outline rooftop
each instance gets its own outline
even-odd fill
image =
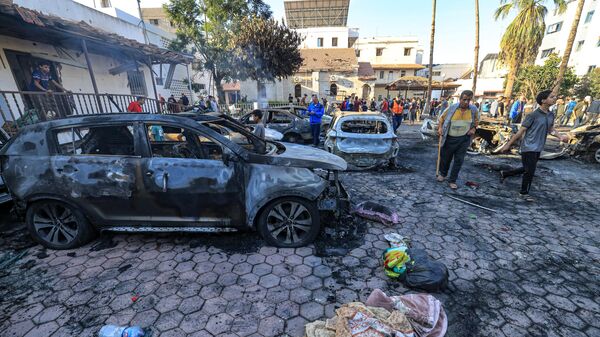
[[[328,27],[335,26],[346,26],[347,24],[349,6],[350,0],[291,0],[289,1],[284,1],[285,13],[287,24],[290,28]]]
[[[300,72],[317,71],[328,71],[347,72],[354,71],[358,66],[355,50],[351,48],[315,48],[311,49],[300,49],[301,55],[303,59],[303,63],[299,70]]]

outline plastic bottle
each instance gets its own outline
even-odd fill
[[[122,327],[114,325],[106,325],[101,328],[99,333],[99,337],[144,337],[145,333],[143,329],[137,326],[127,327]]]

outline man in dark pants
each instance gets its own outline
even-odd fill
[[[550,111],[550,107],[555,104],[557,97],[551,90],[546,90],[539,93],[535,99],[540,106],[532,113],[527,115],[525,119],[522,123],[520,130],[497,152],[505,152],[509,150],[512,144],[522,137],[521,150],[522,161],[523,167],[514,170],[504,171],[500,172],[502,180],[507,177],[520,174],[523,174],[523,178],[520,193],[520,197],[527,201],[535,201],[529,194],[531,185],[535,172],[538,160],[546,142],[547,134],[553,135],[566,143],[569,139],[568,135],[563,135],[554,130],[554,114]]]
[[[311,132],[313,139],[313,146],[318,147],[320,140],[320,134],[321,120],[324,113],[324,107],[319,101],[318,96],[314,95],[311,102],[308,107],[307,112],[310,118],[310,124]]]
[[[469,103],[473,97],[473,92],[468,89],[462,92],[458,103],[452,105],[442,113],[439,119],[438,134],[441,138],[440,161],[439,175],[437,177],[438,182],[442,182],[446,179],[452,160],[453,162],[452,169],[448,178],[449,188],[454,189],[458,188],[456,181],[461,168],[468,148],[471,142],[471,136],[474,134],[478,124],[478,109]]]

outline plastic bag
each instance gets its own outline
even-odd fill
[[[409,249],[408,253],[411,259],[410,263],[406,264],[406,273],[403,281],[406,286],[432,292],[438,292],[444,290],[448,284],[448,272],[446,266],[440,262],[430,260],[425,251],[417,249]]]

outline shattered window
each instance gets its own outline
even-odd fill
[[[113,126],[89,127],[79,127],[56,130],[55,135],[57,141],[59,154],[66,155],[114,155],[135,156],[134,145],[133,126],[129,125],[111,125]]]
[[[198,159],[203,159],[222,160],[222,148],[220,144],[216,143],[211,139],[180,127],[164,125],[147,125],[147,133],[153,157],[181,158]],[[194,137],[199,141],[194,143]],[[215,130],[220,133],[223,130]]]
[[[387,125],[385,122],[377,120],[348,120],[342,122],[341,129],[344,132],[348,133],[371,134],[383,134],[387,133]]]

